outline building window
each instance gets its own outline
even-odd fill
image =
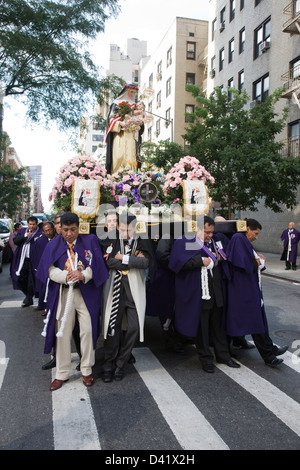
[[[220,15],[220,32],[222,32],[225,28],[225,17],[226,9],[225,7],[221,10]]]
[[[213,56],[211,60],[211,66],[210,77],[213,78],[215,77],[216,65],[216,56]]]
[[[300,153],[300,121],[296,121],[288,125],[288,156],[292,156],[297,157]]]
[[[188,41],[187,44],[186,54],[186,58],[189,60],[195,60],[196,58],[196,44],[197,43]]]
[[[265,22],[260,25],[254,32],[254,59],[261,55],[270,44],[271,23],[271,19],[269,17]]]
[[[149,77],[149,88],[153,88],[153,72]]]
[[[233,78],[230,78],[228,81],[228,100],[231,101],[233,100],[233,90],[232,90],[234,86],[234,83]]]
[[[166,85],[166,97],[168,97],[171,93],[171,77],[167,80]]]
[[[240,10],[244,9],[245,4],[245,0],[240,0]]]
[[[256,102],[261,102],[265,101],[269,94],[269,75],[267,74],[258,80],[253,83],[253,100],[258,101]]]
[[[92,136],[92,141],[95,142],[103,142],[104,140],[104,135],[94,134]]]
[[[167,127],[168,127],[170,123],[171,119],[171,108],[168,108],[166,111],[165,115],[166,123],[165,122],[166,126]]]
[[[162,79],[162,62],[161,60],[157,66],[157,77],[156,75],[157,81],[158,81]]]
[[[216,29],[217,29],[217,18],[215,18],[212,22],[212,41],[214,41]]]
[[[195,85],[195,73],[186,73],[186,84],[190,84]]]
[[[230,63],[233,61],[234,57],[234,38],[232,38],[229,42],[228,60],[229,64]]]
[[[186,105],[185,108],[185,121],[186,123],[191,122],[195,121],[194,120],[193,116],[191,114],[194,113],[195,106],[193,105]],[[189,117],[188,114],[190,114],[191,115]]]
[[[92,146],[92,153],[96,152],[98,148],[97,146]]]
[[[170,47],[167,52],[167,67],[172,64],[172,47]]]
[[[151,102],[153,101],[149,102],[148,106],[148,110],[151,114],[152,112],[153,106],[153,102]]]
[[[230,11],[229,15],[230,19],[230,23],[235,17],[235,0],[230,0]]]
[[[151,141],[152,139],[152,126],[148,128],[148,141]]]
[[[161,107],[161,92],[160,90],[157,94],[156,107],[159,108]]]
[[[255,7],[260,4],[262,0],[255,0]]]
[[[290,78],[294,79],[298,79],[299,81],[300,73],[300,59],[298,56],[298,58],[291,62],[290,65]]]
[[[225,52],[224,48],[222,48],[219,53],[219,69],[220,71],[223,70],[224,66],[224,60]]]
[[[241,54],[245,49],[245,29],[244,27],[241,31],[240,29],[239,36],[239,54]]]
[[[160,124],[161,120],[159,118],[156,122],[156,136],[157,138],[160,134],[160,127],[161,129]]]
[[[241,70],[238,75],[238,90],[241,92],[245,85],[244,82],[245,77],[244,70]]]

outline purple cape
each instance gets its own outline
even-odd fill
[[[188,238],[184,236],[175,241],[170,255],[169,268],[176,273],[175,282],[175,329],[181,334],[188,337],[195,337],[198,331],[202,306],[201,268],[186,271],[182,270],[183,266],[196,254],[200,254],[205,258],[207,255],[196,242],[196,238]]]
[[[90,235],[79,235],[73,250],[78,253],[78,261],[81,261],[85,268],[89,266],[93,272],[93,278],[86,284],[80,282],[79,286],[81,293],[91,317],[93,336],[93,343],[95,348],[99,333],[99,320],[102,290],[102,285],[109,276],[107,269],[104,262],[101,249],[98,238],[92,234]],[[48,271],[51,265],[53,265],[63,270],[67,259],[67,244],[61,235],[58,235],[45,247],[36,275],[43,285],[48,281]],[[48,287],[47,313],[50,309],[51,313],[47,327],[47,330],[44,353],[49,354],[55,344],[56,334],[55,328],[56,324],[56,313],[58,304],[60,284],[50,280]]]
[[[297,251],[298,243],[300,240],[300,232],[295,229],[293,229],[293,231],[291,241],[291,250],[290,252],[288,261],[294,264],[296,264],[297,256]],[[287,259],[287,251],[289,239],[288,234],[289,230],[287,229],[282,232],[281,239],[284,243],[284,248],[280,259],[286,261]]]
[[[237,233],[232,237],[226,250],[228,263],[224,262],[224,269],[227,279],[227,302],[225,310],[224,327],[227,334],[231,336],[242,336],[248,334],[261,334],[268,333],[268,326],[264,306],[261,306],[262,297],[262,293],[259,287],[258,274],[255,270],[255,263],[252,244],[243,233]]]
[[[30,258],[33,271],[36,274],[37,269],[41,258],[44,251],[48,243],[48,239],[43,233],[36,241],[33,246],[32,252]],[[39,292],[42,292],[43,288],[43,286],[39,280],[35,277],[35,281],[34,286],[35,294],[37,297]]]
[[[20,288],[18,282],[18,276],[15,274],[18,269],[21,258],[22,249],[24,245],[24,243],[20,244],[22,245],[18,245],[16,250],[13,256],[12,265],[12,278],[13,288],[16,290],[20,290]],[[31,260],[31,256],[33,251],[33,247],[43,232],[39,228],[38,230],[34,237],[29,238],[30,248],[30,262]],[[17,236],[16,235],[15,239],[20,236],[22,236],[26,233],[27,229],[26,227],[19,229]],[[35,274],[33,270],[32,271],[32,279],[34,283]]]
[[[173,318],[174,314],[175,285],[175,274],[169,269],[162,267],[157,261],[153,283],[147,283],[147,294],[146,315],[151,316],[158,316],[163,319]]]

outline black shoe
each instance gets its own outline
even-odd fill
[[[292,270],[296,271],[297,268],[296,267],[292,267]]]
[[[22,305],[22,307],[28,307],[34,304],[33,300],[32,298],[28,298],[26,297],[23,302]]]
[[[231,359],[223,364],[227,365],[228,367],[235,368],[240,368],[240,364],[237,363]]]
[[[42,366],[43,371],[44,370],[48,370],[53,368],[56,367],[56,357],[54,356],[51,360]]]
[[[273,368],[282,363],[283,361],[283,359],[278,359],[276,356],[272,361],[268,362],[265,362],[266,365]]]
[[[284,354],[288,349],[288,345],[286,345],[282,347],[278,347],[277,353],[276,351],[275,354],[277,356]]]
[[[106,383],[112,382],[113,378],[113,372],[111,371],[106,371],[104,372],[103,372],[102,376],[102,380]]]
[[[290,267],[286,267],[285,270],[290,270],[291,268]]]
[[[207,364],[203,364],[202,367],[205,372],[210,373],[214,373],[214,365],[209,363]]]
[[[123,368],[121,368],[117,367],[114,374],[114,377],[116,381],[121,381],[124,377],[125,373]]]
[[[132,364],[136,363],[136,360],[132,353],[131,354],[128,360],[128,364]]]

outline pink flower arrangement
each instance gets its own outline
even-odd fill
[[[70,159],[65,165],[60,168],[60,172],[56,179],[52,190],[49,196],[49,201],[53,201],[56,209],[71,210],[71,197],[73,181],[77,179],[91,179],[100,181],[101,185],[101,191],[106,197],[107,193],[106,188],[110,188],[111,183],[108,177],[106,169],[100,165],[100,163],[91,157],[83,155],[79,155]]]
[[[211,183],[214,184],[215,180],[211,174],[202,166],[197,158],[189,156],[185,156],[179,160],[179,162],[174,165],[166,176],[165,182],[163,186],[163,193],[169,203],[183,203],[182,196],[182,182],[185,180],[202,180],[207,183]]]

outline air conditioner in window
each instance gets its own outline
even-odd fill
[[[259,50],[261,53],[265,53],[270,47],[270,41],[263,41],[259,46]]]
[[[210,72],[210,77],[213,78],[215,77],[215,69],[212,69]]]
[[[225,21],[224,21],[220,23],[219,27],[219,31],[222,32],[225,28]]]

